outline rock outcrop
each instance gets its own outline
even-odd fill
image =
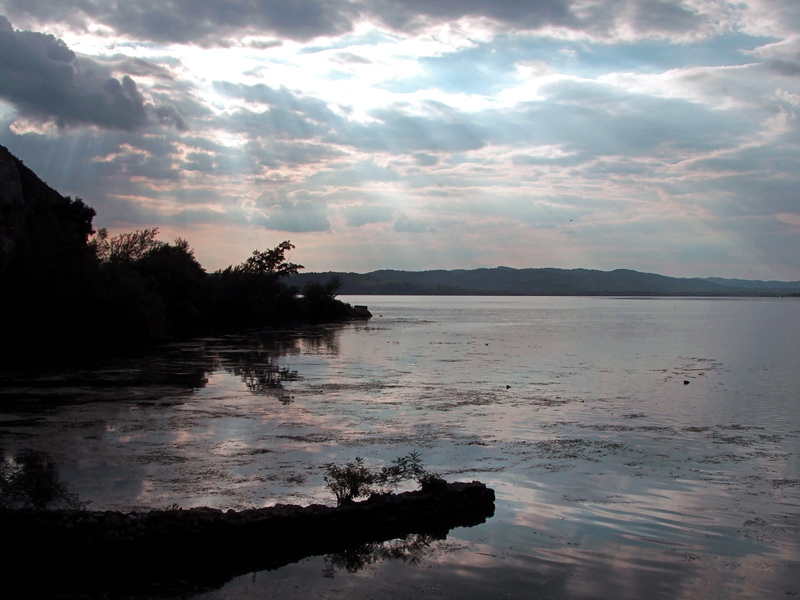
[[[494,491],[479,482],[446,484],[436,492],[412,492],[374,496],[368,500],[338,507],[285,505],[240,511],[201,508],[131,513],[87,511],[8,511],[0,514],[0,526],[14,556],[6,566],[19,562],[20,568],[31,560],[60,585],[114,586],[118,582],[138,582],[198,581],[205,585],[220,584],[233,576],[259,570],[273,569],[309,556],[341,552],[360,544],[380,542],[419,533],[430,534],[442,540],[453,527],[478,525],[494,514]]]
[[[17,159],[4,147],[0,145],[0,258],[10,254],[17,236],[23,227],[25,216],[23,190],[19,172]]]

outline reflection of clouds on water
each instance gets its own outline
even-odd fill
[[[51,451],[63,463],[65,475],[100,507],[131,509],[172,504],[176,499],[188,506],[208,503],[241,507],[284,500],[285,485],[295,490],[307,479],[308,455],[320,451],[319,443],[309,443],[300,439],[317,423],[301,410],[284,415],[281,408],[292,401],[292,393],[283,386],[299,381],[298,371],[284,366],[281,361],[299,355],[306,347],[316,354],[336,355],[339,329],[332,327],[287,334],[267,333],[255,337],[241,336],[202,340],[167,347],[153,355],[113,360],[101,365],[91,363],[68,370],[0,377],[0,396],[8,413],[1,419],[0,430],[10,449],[41,448]],[[284,488],[264,493],[273,481],[283,482]],[[288,431],[299,432],[292,441],[280,436]],[[36,436],[28,435],[33,424],[37,427]],[[42,412],[50,407],[56,407],[56,413]],[[264,404],[265,397],[278,402]],[[280,454],[280,460],[264,452]]]
[[[797,508],[800,504],[798,376],[796,347],[771,348],[762,357],[752,339],[736,339],[737,328],[746,330],[740,310],[760,310],[758,301],[736,302],[736,319],[701,299],[663,311],[659,303],[598,299],[502,299],[502,311],[470,313],[468,300],[417,299],[386,299],[379,327],[356,325],[254,337],[237,336],[187,343],[154,357],[155,374],[146,374],[148,360],[119,361],[93,374],[54,373],[45,380],[0,382],[0,396],[7,411],[0,419],[0,430],[7,447],[52,446],[70,485],[101,507],[165,506],[174,503],[239,508],[284,502],[333,503],[322,479],[322,464],[363,458],[376,466],[418,449],[425,463],[452,480],[480,479],[498,490],[496,517],[474,530],[456,531],[454,540],[468,547],[439,557],[426,557],[423,570],[384,560],[359,573],[358,589],[413,595],[405,580],[438,587],[441,597],[478,597],[519,594],[520,588],[565,598],[658,597],[696,598],[736,596],[736,589],[754,597],[783,597],[799,564]],[[772,341],[765,319],[787,340],[798,325],[784,304],[773,302],[759,320],[759,334]],[[634,312],[638,327],[626,333],[616,326]],[[336,579],[350,585],[346,569]],[[311,581],[294,581],[308,592]],[[25,404],[49,410],[24,411]],[[319,577],[321,558],[311,577]],[[19,401],[7,403],[18,389]]]

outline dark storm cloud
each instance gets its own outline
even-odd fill
[[[119,79],[107,75],[112,65],[94,68],[102,64],[96,61],[87,61],[84,66],[63,42],[53,36],[36,32],[15,30],[5,17],[0,16],[0,97],[10,101],[22,115],[40,120],[55,120],[59,126],[93,125],[105,128],[131,131],[151,123],[150,109],[154,107],[156,120],[185,129],[185,124],[176,109],[168,106],[153,107],[148,105],[133,79],[128,74]]]
[[[639,35],[660,37],[674,35],[682,37],[697,31],[710,23],[707,16],[688,7],[683,0],[607,0],[583,6],[580,11],[580,23],[573,29],[581,29],[600,36],[613,35],[622,27],[632,33]],[[574,7],[577,2],[569,2]]]

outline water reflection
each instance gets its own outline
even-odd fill
[[[451,534],[461,550],[445,555],[430,553],[420,569],[399,560],[376,560],[355,573],[335,568],[335,580],[321,577],[322,557],[232,582],[213,598],[343,596],[348,598],[429,595],[464,598],[523,595],[529,590],[571,599],[629,597],[696,598],[779,598],[795,590],[800,562],[800,409],[796,392],[800,387],[800,303],[663,299],[656,302],[620,299],[371,298],[375,317],[369,325],[271,335],[200,340],[139,360],[119,360],[69,371],[0,376],[0,439],[9,456],[26,449],[52,452],[72,490],[104,509],[210,505],[227,509],[287,502],[305,504],[334,502],[322,479],[322,465],[361,457],[377,467],[413,449],[448,480],[480,479],[498,491],[498,514],[484,526]]]
[[[277,364],[277,359],[274,355],[260,351],[251,351],[238,354],[228,353],[220,365],[223,369],[241,378],[241,380],[253,394],[265,396],[270,395],[276,397],[283,405],[292,402],[292,397],[284,387],[284,382],[295,381],[299,379],[298,372],[290,370]]]
[[[56,462],[47,453],[29,450],[24,450],[15,455],[6,455],[0,450],[0,510],[34,509],[38,510],[66,508],[74,509],[85,508],[89,502],[82,502],[77,495],[69,492],[67,484],[59,477]]]
[[[412,565],[418,565],[426,555],[432,551],[431,545],[434,541],[447,539],[443,537],[435,537],[431,534],[414,534],[401,539],[394,540],[387,542],[363,544],[338,553],[328,554],[323,557],[324,563],[322,573],[324,578],[334,578],[337,571],[344,571],[351,574],[360,572],[367,566],[388,560],[400,561]]]
[[[295,396],[289,387],[302,381],[302,368],[289,363],[302,354],[336,356],[342,327],[320,327],[304,330],[202,339],[166,347],[146,355],[76,363],[65,369],[0,372],[0,434],[8,460],[24,451],[49,452],[60,457],[64,474],[81,497],[92,498],[95,506],[125,510],[164,506],[177,501],[186,506],[210,505],[231,508],[262,505],[281,500],[309,501],[301,492],[313,466],[302,458],[312,451],[304,411],[287,411]]]
[[[144,355],[100,360],[94,359],[74,363],[67,369],[49,366],[40,370],[36,365],[12,371],[0,371],[0,401],[17,409],[30,408],[36,410],[43,404],[75,403],[85,401],[108,401],[111,390],[119,390],[122,398],[126,392],[144,401],[170,396],[189,395],[206,386],[210,375],[219,370],[224,370],[239,376],[254,393],[264,393],[281,387],[283,382],[298,380],[298,373],[280,365],[282,358],[308,352],[334,356],[340,352],[340,326],[328,326],[292,332],[271,331],[248,335],[205,339],[158,349]]]

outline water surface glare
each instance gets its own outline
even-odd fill
[[[207,339],[171,346],[146,357],[87,363],[71,369],[0,373],[0,447],[7,461],[33,451],[54,462],[63,481],[95,509],[132,510],[209,505],[225,509],[286,503],[334,503],[324,484],[322,465],[361,457],[375,467],[416,449],[429,467],[451,480],[479,479],[497,491],[496,516],[480,526],[453,530],[446,540],[409,539],[355,556],[313,557],[283,568],[234,578],[219,589],[200,591],[194,598],[519,598],[785,598],[800,595],[800,299],[389,297],[343,297],[352,304],[368,304],[374,319],[340,326]]]

